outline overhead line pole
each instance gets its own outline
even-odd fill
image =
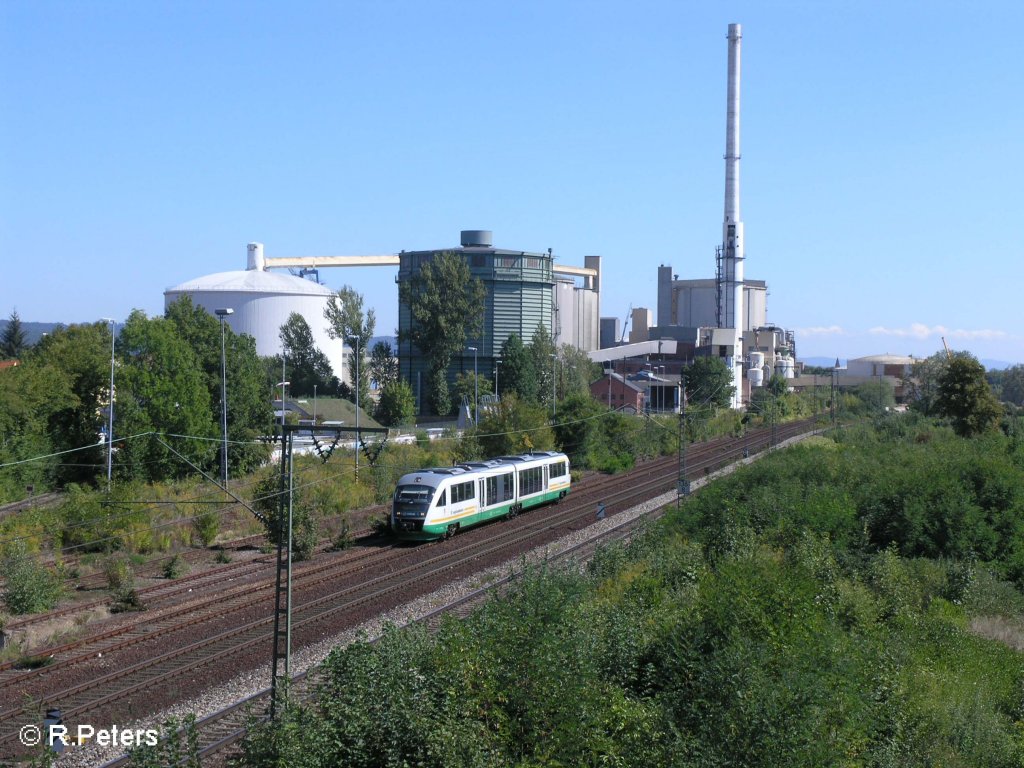
[[[275,528],[278,536],[276,561],[275,596],[271,698],[271,719],[276,716],[280,697],[290,681],[291,663],[292,558],[293,539],[294,451],[294,433],[300,430],[314,434],[331,434],[339,441],[342,432],[351,432],[351,428],[339,427],[324,427],[287,424],[281,428],[281,457],[278,512]],[[387,435],[387,429],[370,427],[364,430],[373,433]]]

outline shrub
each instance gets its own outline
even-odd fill
[[[312,554],[318,539],[317,524],[313,514],[315,499],[302,488],[293,489],[292,510],[292,560],[297,561],[308,559]],[[270,544],[276,546],[281,539],[287,536],[288,509],[286,504],[280,504],[280,479],[276,474],[270,474],[257,484],[253,504],[266,518],[267,539]]]
[[[201,513],[193,518],[192,524],[204,547],[208,547],[213,544],[220,530],[220,518],[217,512],[210,510]]]
[[[339,531],[334,540],[332,547],[333,551],[342,551],[352,547],[353,541],[347,520],[343,519]]]
[[[103,567],[104,573],[115,604],[114,611],[141,608],[141,601],[135,588],[134,571],[128,557],[118,552],[104,559]]]
[[[2,564],[6,580],[4,601],[9,611],[14,614],[35,613],[52,609],[63,595],[63,587],[57,574],[38,563],[22,541],[15,541],[8,545]]]
[[[187,561],[176,553],[173,557],[166,562],[163,568],[163,574],[166,579],[176,579],[186,574],[189,570],[189,565]]]

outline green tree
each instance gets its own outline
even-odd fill
[[[408,383],[400,379],[396,379],[388,384],[381,390],[379,400],[373,416],[380,424],[387,426],[400,426],[412,423],[415,415],[415,401],[413,393]]]
[[[573,393],[559,404],[554,425],[554,432],[557,445],[568,455],[573,466],[584,468],[588,466],[587,461],[588,455],[597,448],[602,436],[600,418],[607,413],[607,408],[588,394]]]
[[[557,391],[562,400],[575,394],[589,396],[590,383],[601,376],[601,365],[591,361],[587,353],[569,344],[563,344],[558,348]]]
[[[129,437],[117,450],[120,476],[149,481],[155,481],[186,476],[195,470],[188,462],[202,469],[211,469],[216,463],[218,430],[211,406],[208,385],[196,355],[191,348],[178,334],[176,324],[164,318],[148,318],[141,310],[134,310],[123,327],[117,344],[123,365],[115,380],[117,423],[121,424],[120,433]],[[160,443],[168,441],[187,461]],[[164,438],[145,433],[164,433]]]
[[[72,482],[93,483],[99,474],[105,474],[106,452],[98,437],[106,426],[109,398],[111,359],[111,331],[109,323],[99,322],[56,329],[33,349],[31,365],[59,371],[70,391],[70,397],[60,398],[60,406],[49,414],[49,426],[55,451],[77,450],[73,461],[62,462],[57,470],[56,481],[60,484]],[[115,423],[115,437],[120,428]],[[118,378],[115,373],[115,394]]]
[[[532,336],[528,351],[536,375],[537,385],[536,400],[550,412],[552,404],[554,378],[556,374],[557,364],[555,346],[549,330],[544,324],[538,324]]]
[[[515,394],[525,401],[534,403],[537,399],[538,382],[532,359],[519,336],[511,333],[502,346],[501,351],[501,363],[498,369],[498,387],[499,395],[503,397],[507,394]]]
[[[364,301],[363,296],[347,285],[330,298],[325,309],[325,317],[329,324],[327,330],[330,337],[340,339],[354,352],[348,378],[354,390],[358,389],[361,404],[369,402],[369,373],[361,361],[365,359],[369,343],[375,328],[375,311],[371,308],[364,313],[363,307]],[[359,382],[356,381],[356,362],[357,356],[359,360]]]
[[[258,440],[273,430],[274,413],[266,385],[262,363],[256,349],[255,339],[248,334],[234,335],[228,328],[227,347],[227,359],[228,381],[227,389],[228,409],[228,435],[231,442],[229,454],[229,468],[232,474],[247,473],[264,464],[269,457],[270,447]]]
[[[696,407],[707,405],[714,409],[728,407],[736,389],[732,382],[732,372],[719,357],[698,357],[684,372],[686,394],[690,405]]]
[[[445,415],[450,412],[451,401],[448,389],[447,373],[452,357],[465,348],[468,337],[479,332],[484,310],[485,288],[480,280],[472,276],[465,258],[452,252],[446,252],[437,255],[408,281],[400,284],[399,301],[410,309],[411,327],[400,335],[400,342],[410,341],[426,359],[428,371],[429,404],[434,414]]]
[[[222,377],[224,368],[227,374],[226,386],[228,405],[229,470],[231,474],[246,473],[265,462],[270,448],[256,443],[258,438],[271,432],[273,424],[273,409],[269,399],[263,363],[257,353],[253,336],[235,334],[229,325],[224,325],[224,357],[226,364],[222,370],[220,320],[192,302],[191,297],[185,295],[170,305],[165,312],[166,319],[173,323],[178,335],[194,352],[207,388],[213,421],[220,426],[222,417]]]
[[[288,367],[288,379],[290,383],[290,392],[296,396],[313,396],[315,386],[325,393],[330,389],[333,372],[327,357],[315,344],[310,326],[301,314],[292,311],[285,324],[281,326],[279,334]]]
[[[993,385],[993,389],[1001,401],[1020,406],[1024,405],[1024,365],[1016,365],[1001,371],[988,371],[987,376],[989,382]]]
[[[966,351],[954,351],[950,353],[942,351],[913,364],[909,378],[904,381],[904,398],[912,409],[925,415],[936,415],[935,404],[938,395],[939,380],[946,370],[951,360],[961,358],[973,358]]]
[[[1002,414],[1002,410],[985,377],[985,368],[974,357],[957,357],[950,360],[938,380],[934,408],[937,415],[950,420],[957,434],[969,437],[994,428]]]
[[[382,340],[375,343],[372,348],[368,365],[370,378],[377,384],[378,388],[383,389],[398,379],[399,371],[398,361],[390,343]]]
[[[0,465],[7,465],[0,468],[0,503],[24,498],[30,484],[36,493],[41,493],[57,484],[62,464],[76,464],[84,454],[96,459],[97,452],[91,449],[76,455],[74,461],[60,460],[53,456],[62,444],[60,433],[53,430],[57,415],[71,411],[77,403],[67,373],[34,355],[22,365],[0,370]]]
[[[475,395],[481,399],[485,395],[493,394],[492,382],[484,376],[475,374],[472,370],[467,372],[457,374],[452,392],[453,409],[457,409],[464,400],[469,403],[472,409]]]
[[[477,437],[483,455],[488,458],[503,455],[516,454],[537,450],[548,450],[554,447],[554,437],[549,424],[549,413],[537,404],[526,402],[513,393],[507,396],[503,395],[501,402],[481,415]]]
[[[8,359],[19,358],[27,347],[26,338],[17,310],[11,312],[7,323],[0,337],[0,355]]]

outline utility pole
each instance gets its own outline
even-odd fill
[[[113,432],[114,410],[114,386],[116,322],[111,318],[104,318],[104,320],[110,323],[111,333],[111,359],[109,393],[109,419],[107,441],[108,445],[107,458],[107,493],[109,494],[111,489],[112,475],[112,452]]]
[[[360,448],[360,432],[359,428],[360,412],[360,396],[361,382],[359,369],[360,357],[359,351],[361,339],[356,339],[354,346],[354,350],[356,355],[355,364],[355,383],[356,387],[355,400],[355,427],[356,431],[355,448],[355,479],[358,483],[359,456]]]
[[[681,371],[680,378],[680,395],[679,436],[677,476],[677,507],[681,507],[683,498],[690,494],[690,484],[686,476],[687,469],[686,462],[686,436],[685,432],[686,408],[685,374]]]
[[[222,449],[222,483],[226,489],[228,481],[228,450],[226,376],[225,320],[227,316],[233,314],[233,308],[215,309],[215,314],[220,320],[222,336]]]
[[[292,477],[293,431],[285,427],[282,420],[281,437],[281,458],[277,528],[277,562],[275,587],[274,642],[271,695],[271,718],[275,719],[279,695],[279,665],[283,660],[283,681],[286,686],[290,679],[291,645],[292,571],[292,555],[293,541],[292,512],[293,481]],[[282,529],[281,525],[286,515],[287,525]]]

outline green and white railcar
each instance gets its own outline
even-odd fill
[[[538,505],[558,501],[570,491],[569,461],[565,454],[551,451],[472,462],[453,467],[426,469],[404,475],[399,479],[394,496],[391,517],[391,527],[400,539],[428,540],[446,537],[458,531],[498,517],[510,517]]]

